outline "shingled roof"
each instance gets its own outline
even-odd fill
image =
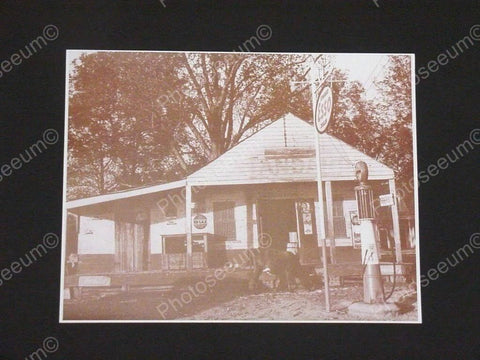
[[[187,181],[192,185],[276,183],[283,182],[303,182],[316,181],[315,130],[312,125],[291,114],[287,114],[238,144],[204,167],[187,177]],[[369,167],[369,179],[375,180],[390,179],[394,178],[393,170],[337,138],[323,133],[320,137],[320,150],[322,179],[326,181],[354,180],[354,166],[357,161],[365,161]]]

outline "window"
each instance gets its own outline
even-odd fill
[[[230,241],[236,241],[236,235],[235,212],[234,214],[235,206],[235,202],[231,201],[223,201],[221,202],[213,202],[214,218],[214,231],[215,235],[223,237],[222,241],[223,240]]]

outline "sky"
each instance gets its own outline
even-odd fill
[[[344,70],[348,71],[350,81],[351,80],[358,80],[364,86],[367,91],[367,98],[371,98],[378,94],[372,81],[382,79],[385,75],[384,68],[387,62],[388,55],[384,54],[336,54],[334,57],[334,66]]]

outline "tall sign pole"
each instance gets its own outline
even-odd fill
[[[330,311],[330,297],[328,271],[326,246],[325,223],[323,197],[323,190],[321,170],[320,135],[326,131],[331,118],[333,101],[332,100],[332,93],[330,87],[324,86],[328,72],[324,63],[321,69],[321,75],[313,57],[312,57],[310,67],[310,83],[312,99],[312,105],[314,124],[316,129],[314,138],[316,153],[317,184],[318,200],[318,213],[319,231],[317,231],[317,243],[322,243],[322,258],[324,278],[325,304],[327,313]]]

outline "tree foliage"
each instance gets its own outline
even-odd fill
[[[413,159],[412,112],[411,79],[411,57],[403,55],[389,55],[385,77],[380,81],[376,82],[380,94],[374,106],[378,120],[382,125],[382,132],[379,140],[382,146],[379,150],[385,163],[391,166],[395,170],[397,181],[397,187],[404,187],[414,178]],[[411,213],[414,207],[413,192],[408,191],[402,200]]]
[[[187,112],[193,117],[189,121],[190,128],[197,141],[203,145],[203,150],[207,159],[212,160],[229,149],[265,122],[276,119],[285,113],[294,100],[290,95],[290,81],[298,77],[295,60],[300,64],[302,60],[295,56],[276,55],[220,54],[184,54],[183,59],[183,68],[180,72],[185,83],[183,91],[187,105]]]
[[[97,52],[82,55],[74,65],[70,75],[69,112],[68,195],[69,199],[106,193],[116,190],[178,179],[211,161],[263,126],[289,112],[311,122],[312,118],[311,92],[307,82],[308,55],[252,54],[239,53],[223,54],[189,53]],[[401,179],[407,178],[411,171],[411,107],[409,58],[391,56],[384,80],[377,83],[379,95],[375,100],[367,100],[361,83],[349,80],[346,74],[336,68],[331,76],[334,101],[333,122],[328,132],[392,167]]]
[[[114,53],[101,52],[82,55],[74,66],[70,79],[69,108],[69,198],[105,193],[115,190],[180,178],[223,153],[264,124],[276,119],[293,108],[298,94],[290,91],[290,81],[297,78],[296,68],[302,61],[300,56],[229,54],[202,54]]]
[[[101,52],[82,56],[75,66],[70,78],[69,111],[69,180],[80,182],[84,185],[77,195],[100,194],[121,188],[136,186],[155,181],[168,180],[167,174],[179,172],[179,161],[174,161],[175,133],[180,124],[174,121],[175,117],[180,111],[178,102],[169,101],[168,111],[170,116],[166,116],[162,102],[169,98],[171,86],[176,86],[180,81],[172,69],[171,64],[176,56],[161,58],[148,53],[105,53]]]
[[[373,114],[374,109],[372,103],[366,99],[364,86],[359,81],[349,81],[347,75],[343,72],[339,70],[335,70],[332,75],[332,89],[334,100],[333,115],[333,121],[328,132],[370,156],[377,158],[380,154],[379,143],[378,138],[382,129],[376,118]]]

